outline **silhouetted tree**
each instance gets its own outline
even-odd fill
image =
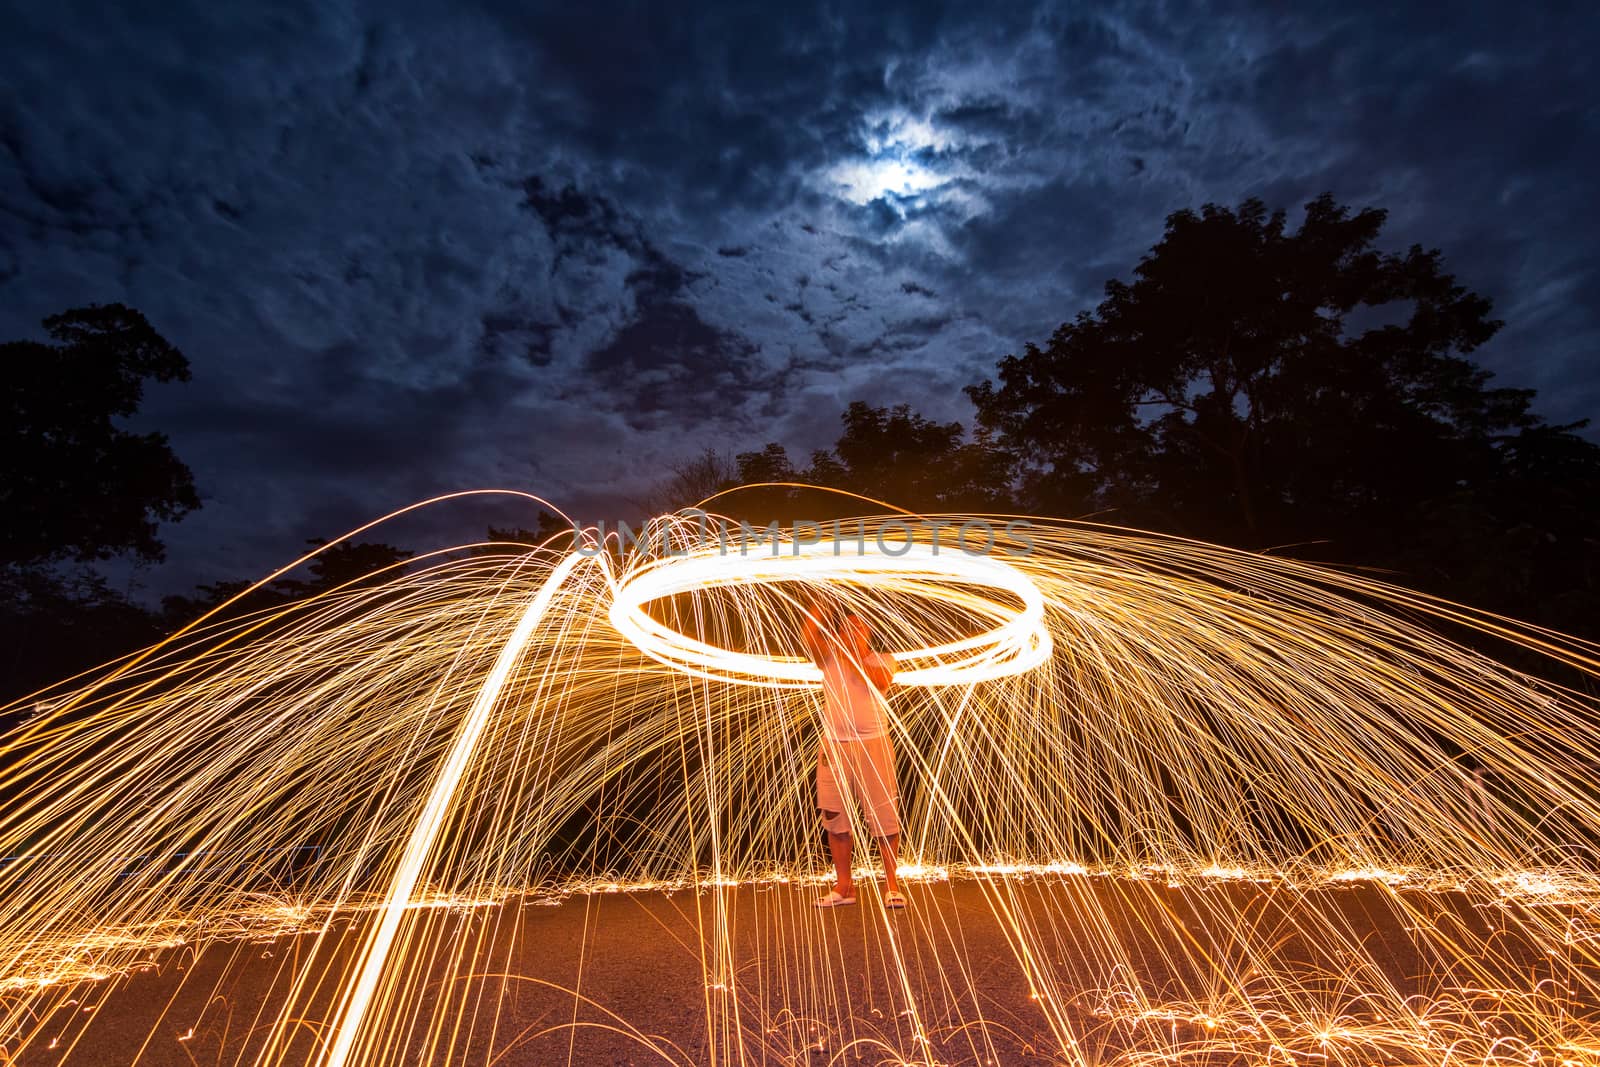
[[[739,484],[740,478],[737,460],[709,446],[694,458],[671,465],[671,475],[652,490],[646,499],[640,502],[640,510],[644,515],[654,516],[693,506],[721,491]]]
[[[831,484],[918,512],[987,512],[1006,509],[1010,503],[1010,485],[1014,463],[1011,454],[998,446],[992,434],[982,430],[968,439],[960,422],[937,423],[916,413],[904,404],[892,408],[874,407],[856,400],[842,414],[843,431],[831,452],[814,454],[809,480]]]
[[[1454,492],[1418,504],[1415,520],[1393,537],[1392,565],[1406,575],[1419,577],[1433,589],[1461,600],[1570,633],[1595,637],[1600,629],[1600,449],[1562,427],[1543,426],[1524,429],[1501,447],[1499,476],[1459,487]]]
[[[366,587],[388,582],[404,573],[404,568],[397,565],[410,558],[411,552],[386,543],[342,541],[331,545],[324,539],[311,539],[306,542],[310,547],[323,549],[305,565],[310,575],[309,581],[285,577],[273,583],[273,587],[293,598],[310,596],[342,587]]]
[[[763,449],[737,455],[737,483],[798,483],[844,490],[916,512],[991,512],[1009,510],[1015,458],[984,429],[968,437],[959,422],[938,423],[912,411],[908,405],[877,407],[856,400],[840,416],[842,431],[833,448],[813,452],[808,467],[796,469],[782,444],[768,443]],[[877,510],[868,504],[803,489],[765,488],[724,497],[740,516],[762,520],[803,518],[819,520]]]
[[[802,473],[795,468],[783,445],[773,442],[765,445],[762,449],[738,453],[735,458],[735,484],[741,486],[755,486],[759,488],[744,489],[719,499],[712,510],[736,519],[751,521],[763,525],[772,521],[789,522],[798,517],[812,517],[799,513],[805,510],[796,503],[796,491],[781,484],[802,481]]]
[[[891,409],[871,406],[860,400],[851,403],[841,417],[844,428],[831,453],[813,457],[813,471],[852,491],[901,506],[920,510],[941,500],[955,453],[962,443],[962,427],[958,422],[938,423],[919,415],[903,404]]]
[[[736,458],[739,481],[744,484],[757,483],[780,483],[797,481],[801,476],[792,463],[785,448],[779,443],[767,443],[762,450],[739,453]]]
[[[304,567],[310,579],[288,575],[255,590],[227,609],[225,615],[229,617],[286,604],[340,588],[360,588],[382,584],[404,574],[404,567],[394,566],[411,557],[410,552],[388,544],[372,542],[339,542],[321,552]],[[242,581],[225,581],[197,587],[193,595],[176,595],[163,598],[161,614],[168,632],[186,625],[203,614],[245,592],[253,583]],[[313,539],[306,542],[311,547],[328,545],[325,539]]]
[[[496,544],[480,546],[473,550],[474,555],[522,555],[536,547],[553,541],[555,549],[564,550],[571,546],[573,527],[569,521],[541,508],[538,513],[534,529],[515,527],[500,528],[491,526],[487,528],[487,540]]]
[[[190,473],[159,433],[136,433],[119,424],[138,412],[146,381],[169,382],[189,379],[188,360],[135,310],[114,304],[73,309],[42,321],[50,342],[16,341],[0,345],[5,387],[0,394],[0,635],[0,703],[135,649],[160,635],[156,619],[83,565],[120,556],[155,562],[163,557],[158,523],[177,520],[200,504]]]
[[[1352,213],[1325,195],[1311,202],[1297,231],[1257,200],[1169,215],[1164,237],[1136,267],[1133,282],[1108,281],[1103,303],[1059,327],[1047,343],[1001,360],[997,378],[968,389],[982,423],[1027,459],[1026,498],[1037,509],[1061,514],[1118,507],[1120,519],[1254,548],[1325,538],[1339,542],[1323,555],[1379,565],[1424,566],[1434,572],[1429,584],[1469,596],[1474,583],[1440,569],[1467,555],[1511,547],[1510,525],[1529,524],[1565,546],[1555,555],[1572,558],[1594,533],[1592,495],[1556,518],[1535,495],[1580,475],[1593,485],[1600,451],[1570,431],[1582,425],[1551,427],[1530,412],[1531,391],[1490,387],[1489,374],[1465,357],[1499,330],[1487,300],[1457,284],[1434,249],[1385,254],[1375,247],[1386,213],[1372,209]]]
[[[254,583],[241,580],[228,580],[196,586],[192,594],[175,594],[162,597],[161,614],[164,629],[169,632],[175,631],[197,619],[214,608],[245,592]],[[244,613],[285,603],[289,598],[269,586],[258,590],[240,602],[230,614]]]
[[[0,567],[0,686],[0,705],[150,644],[161,636],[161,628],[152,614],[109,586],[104,577],[87,568],[61,572],[41,567]],[[7,724],[6,716],[0,716],[0,728]]]
[[[190,366],[180,351],[154,330],[139,312],[119,304],[74,309],[45,319],[42,325],[55,344],[17,340],[0,346],[6,385],[0,405],[0,515],[0,563],[23,565],[60,560],[99,561],[127,552],[149,562],[162,558],[164,548],[155,534],[160,521],[174,521],[201,505],[190,473],[159,433],[135,433],[116,424],[138,412],[145,381],[188,381]]]

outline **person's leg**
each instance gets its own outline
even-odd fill
[[[898,792],[892,746],[887,736],[859,743],[857,747],[858,765],[854,767],[851,784],[861,803],[870,829],[877,842],[885,873],[885,894],[899,894],[897,873],[899,826],[898,811]]]
[[[885,873],[885,893],[898,893],[897,870],[897,857],[898,833],[880,838],[878,842]]]
[[[828,745],[825,740],[819,748],[817,779],[817,802],[836,874],[834,891],[844,898],[854,897],[851,866],[853,849],[853,841],[849,831],[848,819],[843,815],[844,801],[838,778],[828,752]]]
[[[852,873],[853,851],[853,838],[851,834],[829,831],[828,836],[830,851],[836,873],[835,891],[842,897],[849,898],[854,896]],[[837,818],[840,813],[834,812],[824,812],[824,818]]]

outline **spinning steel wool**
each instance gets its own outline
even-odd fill
[[[576,530],[519,556],[437,552],[407,574],[192,630],[123,663],[102,680],[45,694],[53,705],[2,738],[5,807],[0,826],[0,1042],[13,1057],[71,1048],[94,1019],[56,1011],[84,980],[133,968],[160,945],[201,945],[267,924],[305,933],[312,947],[278,979],[282,1002],[229,1062],[359,1064],[489,1061],[480,1024],[499,1010],[483,982],[448,978],[494,972],[489,933],[464,934],[449,920],[464,906],[527,894],[647,886],[701,892],[708,1059],[740,1063],[797,1059],[737,962],[725,903],[728,886],[814,884],[820,870],[810,784],[817,754],[819,675],[799,641],[805,591],[825,587],[870,624],[898,668],[890,718],[901,769],[904,877],[977,879],[1033,995],[1025,1005],[1061,1062],[1599,1062],[1600,738],[1590,685],[1600,661],[1588,643],[1349,575],[1198,543],[1068,522],[882,516],[772,537],[692,513],[658,519],[634,545]],[[905,917],[882,916],[885,972],[906,1007],[890,1036],[854,1048],[873,1062],[986,1061],[1000,1056],[969,965],[955,953],[937,966],[971,1014],[936,1026],[920,1009],[894,923],[917,923],[916,901]],[[785,934],[816,966],[761,975],[796,1016],[839,1021],[821,917],[796,908]],[[1386,971],[1334,902],[1348,881],[1382,892],[1417,951],[1418,974]],[[1567,686],[1517,671],[1460,642],[1497,647]],[[1160,945],[1161,984],[1131,943],[1141,936]],[[951,536],[965,523],[986,532],[978,553]],[[1077,929],[1070,975],[1054,924]],[[1044,908],[1017,903],[1022,883],[1043,895]],[[643,1043],[666,1063],[683,1060],[666,1045]],[[1493,913],[1487,927],[1449,916]]]

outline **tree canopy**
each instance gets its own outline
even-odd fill
[[[983,430],[969,438],[960,422],[942,423],[927,419],[903,404],[891,408],[875,407],[856,400],[841,415],[843,430],[832,450],[815,453],[805,481],[836,486],[919,512],[982,512],[1003,510],[1008,501],[1011,459]]]
[[[405,561],[413,556],[410,551],[382,542],[339,542],[331,545],[324,539],[308,539],[306,545],[323,549],[304,566],[305,578],[293,572],[256,590],[228,610],[230,615],[278,606],[343,588],[365,588],[379,585],[405,572]],[[193,596],[171,595],[162,599],[163,628],[170,630],[186,625],[208,611],[244,592],[254,583],[239,579],[198,586]]]
[[[1572,553],[1594,543],[1594,505],[1574,500],[1559,516],[1538,504],[1564,480],[1596,481],[1600,449],[1570,432],[1582,425],[1550,426],[1530,411],[1532,390],[1497,388],[1469,355],[1499,330],[1488,300],[1457,283],[1437,250],[1381,251],[1377,246],[1386,213],[1377,209],[1351,211],[1324,195],[1308,204],[1299,228],[1252,198],[1234,209],[1213,205],[1169,215],[1163,239],[1136,265],[1131,282],[1109,281],[1100,305],[1061,325],[1045,344],[1001,359],[995,380],[968,388],[981,422],[1027,462],[1022,489],[1032,508],[1062,515],[1116,508],[1117,520],[1257,549],[1305,541],[1332,541],[1323,557],[1435,572],[1456,594],[1470,557],[1507,546],[1512,529],[1531,525]]]
[[[1463,357],[1499,330],[1487,300],[1455,283],[1436,250],[1386,254],[1373,248],[1386,216],[1374,208],[1352,214],[1325,195],[1309,204],[1300,229],[1290,232],[1285,214],[1248,199],[1236,211],[1214,205],[1169,216],[1164,237],[1137,266],[1133,283],[1110,281],[1100,307],[1060,326],[1043,348],[1034,345],[999,362],[999,386],[987,381],[968,390],[983,422],[1036,461],[1030,487],[1042,503],[1087,503],[1161,516],[1200,535],[1272,541],[1315,533],[1352,511],[1391,506],[1397,518],[1408,503],[1493,471],[1495,444],[1538,421],[1528,413],[1530,391],[1487,388],[1488,374]]]
[[[136,433],[117,424],[138,412],[146,382],[188,381],[189,361],[136,310],[117,304],[72,309],[42,321],[51,342],[17,341],[0,345],[0,362],[8,383],[0,403],[0,450],[7,458],[0,470],[0,563],[25,565],[62,560],[102,560],[126,553],[148,562],[161,559],[164,549],[156,534],[159,522],[176,520],[200,505],[192,476],[160,433]]]
[[[796,466],[785,447],[776,442],[729,457],[709,449],[694,459],[673,468],[674,474],[651,493],[651,513],[693,505],[717,492],[738,486],[784,483],[840,489],[916,512],[991,512],[1009,509],[1013,459],[985,430],[969,436],[959,422],[940,423],[916,413],[906,404],[883,408],[855,400],[840,415],[841,432],[832,448],[813,451],[806,466]],[[715,508],[734,517],[761,522],[802,518],[818,521],[862,513],[864,504],[780,485],[742,491],[718,501]]]

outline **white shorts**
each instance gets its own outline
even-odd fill
[[[834,818],[824,817],[824,825],[832,834],[850,834],[850,818],[841,782],[847,785],[850,793],[861,807],[869,833],[876,839],[898,834],[900,827],[897,808],[898,792],[892,747],[887,735],[872,739],[840,741],[824,740],[820,746],[817,775],[817,806],[822,811],[835,813]]]

